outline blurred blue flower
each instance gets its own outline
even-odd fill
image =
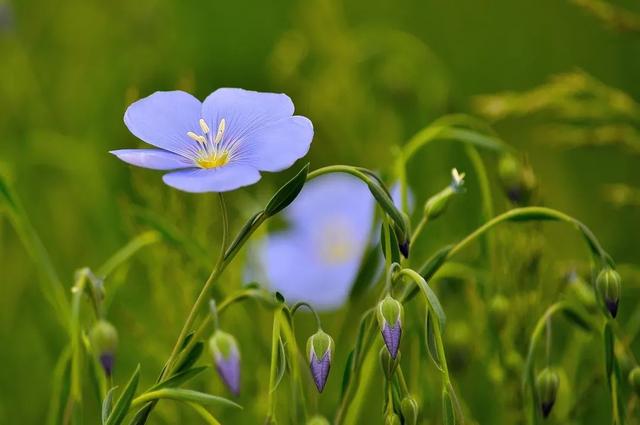
[[[158,170],[177,170],[164,175],[163,180],[168,185],[187,192],[225,192],[255,183],[261,178],[260,171],[274,172],[286,169],[308,152],[313,135],[313,125],[307,117],[293,115],[294,105],[286,94],[264,93],[232,88],[222,88],[213,92],[202,102],[184,91],[157,92],[130,105],[124,116],[125,124],[135,136],[159,149],[126,149],[110,151],[123,161],[138,166]]]
[[[269,235],[257,249],[260,265],[271,288],[282,293],[289,302],[306,301],[318,309],[333,309],[342,305],[348,296],[370,238],[374,214],[374,201],[366,185],[351,176],[339,174],[320,176],[306,184],[298,197],[283,213],[291,226],[285,231]]]

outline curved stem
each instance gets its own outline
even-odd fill
[[[412,236],[410,244],[411,246],[415,246],[415,242],[416,242],[419,236],[424,229],[428,222],[428,215],[424,214],[414,230]]]
[[[319,330],[322,328],[320,318],[317,312],[316,311],[309,303],[305,302],[297,302],[291,309],[291,316],[293,317],[298,309],[303,306],[310,310],[313,315],[314,315],[316,322],[317,327]]]

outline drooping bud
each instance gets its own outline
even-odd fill
[[[319,392],[321,393],[325,386],[330,370],[334,347],[334,342],[332,338],[321,329],[320,329],[307,340],[307,352],[310,369],[314,382]]]
[[[325,417],[318,415],[311,417],[307,422],[306,425],[330,425],[330,423]]]
[[[557,373],[549,368],[545,368],[538,376],[536,382],[536,390],[539,398],[540,408],[544,418],[548,417],[555,403],[559,385],[559,378]]]
[[[619,274],[613,269],[609,267],[605,267],[599,274],[596,280],[596,287],[600,298],[611,315],[614,319],[616,317],[618,309],[621,290],[621,279]]]
[[[236,340],[233,336],[217,329],[209,341],[209,347],[212,354],[217,372],[227,387],[236,397],[240,391],[240,354]]]
[[[417,401],[413,397],[409,395],[404,398],[401,402],[401,410],[405,425],[416,425],[418,422],[418,417],[419,409]]]
[[[499,161],[498,170],[500,179],[507,196],[513,203],[520,204],[526,204],[530,200],[532,195],[536,188],[537,184],[535,176],[532,169],[510,154],[503,155]]]
[[[436,194],[429,198],[425,204],[424,213],[428,220],[432,220],[437,218],[445,212],[451,198],[455,195],[463,192],[464,179],[465,173],[460,173],[454,168],[452,171],[452,181],[449,186],[448,186]]]
[[[105,320],[98,320],[91,330],[89,336],[93,351],[98,358],[106,375],[111,377],[115,361],[115,356],[118,343],[118,334],[116,329],[112,324]]]
[[[401,425],[401,421],[399,417],[394,413],[390,413],[392,414],[388,414],[385,418],[385,425]]]
[[[399,349],[402,332],[403,310],[402,304],[389,295],[387,295],[378,305],[376,313],[384,342],[392,358],[395,359]]]
[[[629,375],[629,382],[631,387],[636,394],[636,395],[640,396],[640,367],[636,365],[631,371]]]

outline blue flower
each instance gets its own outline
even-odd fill
[[[318,309],[334,309],[342,305],[348,297],[351,286],[357,274],[371,234],[374,212],[374,201],[366,185],[351,176],[339,174],[320,176],[306,184],[298,197],[284,212],[290,226],[287,230],[267,236],[257,251],[259,262],[266,279],[271,288],[282,293],[289,302],[306,301]]]
[[[130,105],[124,116],[125,123],[133,135],[158,149],[123,149],[110,152],[125,162],[149,169],[173,171],[164,175],[163,181],[168,185],[186,192],[225,192],[255,183],[261,178],[260,171],[275,172],[288,168],[298,159],[306,155],[313,137],[313,125],[306,117],[293,115],[294,105],[286,94],[264,93],[231,88],[222,88],[212,92],[203,103],[191,95],[181,91],[157,92]]]

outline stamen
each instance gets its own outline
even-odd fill
[[[206,140],[204,136],[198,135],[193,132],[189,131],[188,133],[187,131],[187,136],[194,140],[203,145],[206,143]]]
[[[219,144],[222,139],[225,129],[226,123],[224,118],[220,121],[216,136],[214,140],[214,144]]]
[[[208,134],[210,130],[204,119],[201,118],[199,121],[199,124],[201,128],[204,133],[204,134]]]

